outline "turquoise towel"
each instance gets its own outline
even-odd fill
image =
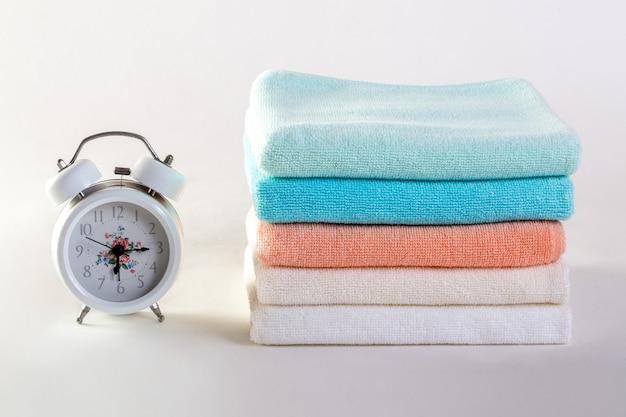
[[[247,140],[245,142],[247,176],[256,214],[263,221],[275,223],[302,222],[350,223],[359,224],[465,224],[534,219],[563,220],[571,216],[573,209],[572,185],[568,177],[542,177],[502,180],[440,181],[318,178],[282,178],[269,176],[258,169]]]
[[[578,136],[554,115],[537,91],[526,80],[512,79],[471,84],[443,86],[409,86],[368,83],[281,71],[269,71],[260,75],[252,86],[246,128],[260,168],[269,175],[277,177],[325,177],[440,180],[495,179],[569,175],[576,170],[579,154]]]

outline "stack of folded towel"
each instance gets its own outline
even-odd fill
[[[568,176],[577,168],[579,148],[577,135],[557,118],[532,86],[518,79],[449,86],[408,86],[377,84],[280,71],[261,73],[252,88],[244,141],[247,173],[254,206],[247,219],[248,243],[245,266],[251,309],[251,340],[263,344],[518,344],[567,343],[571,334],[568,271],[561,257],[566,244],[561,222],[573,213],[572,185]]]

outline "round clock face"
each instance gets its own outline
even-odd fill
[[[60,215],[53,233],[53,252],[57,270],[64,283],[85,305],[116,314],[127,314],[141,310],[157,302],[169,289],[175,279],[182,261],[182,230],[176,213],[169,203],[158,194],[150,195],[145,187],[129,181],[123,182],[100,182],[84,192],[83,198],[77,197],[66,206]]]
[[[160,281],[167,268],[169,257],[169,242],[163,226],[155,216],[144,208],[128,202],[110,202],[95,207],[81,216],[70,234],[69,241],[69,256],[71,272],[83,288],[97,298],[109,301],[121,302],[137,299],[152,291]]]

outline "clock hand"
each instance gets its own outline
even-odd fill
[[[89,237],[87,237],[85,238],[93,242],[101,245],[107,247],[107,248],[112,249],[111,247],[103,243],[97,241]]]
[[[117,276],[119,282],[120,280],[120,255],[125,253],[126,252],[120,244],[119,246],[119,244],[112,248],[109,246],[103,243],[97,241],[89,237],[86,237],[86,239],[103,246],[108,248],[111,249],[116,259],[116,264],[114,268],[113,267],[113,271]]]
[[[150,248],[143,247],[141,248],[126,249],[125,248],[124,253],[127,252],[137,251],[142,252],[150,250],[148,249]],[[93,242],[101,245],[110,249],[115,249],[103,243],[97,241],[89,237],[87,237],[85,238]]]
[[[118,244],[117,245],[110,249],[112,249],[113,254],[116,258],[116,264],[113,270],[114,274],[118,275],[117,276],[117,280],[120,281],[120,256],[126,253],[122,245]]]
[[[149,249],[150,248],[141,247],[143,248],[126,249],[125,252],[139,251],[140,252],[148,251]]]
[[[117,281],[119,281],[121,280],[120,275],[120,267],[119,256],[117,256],[116,259],[116,265],[113,270],[114,272],[117,276]]]
[[[89,237],[85,237],[89,240],[102,246],[109,248],[113,253],[115,257],[116,261],[115,268],[114,266],[113,271],[117,276],[117,280],[119,281],[121,280],[120,275],[121,270],[120,263],[120,256],[129,252],[129,253],[135,251],[141,252],[148,251],[150,248],[141,247],[143,248],[124,249],[123,246],[118,244],[111,248],[111,247],[103,243],[97,241]]]

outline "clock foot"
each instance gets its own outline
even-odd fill
[[[91,309],[89,306],[83,305],[79,316],[76,320],[78,324],[82,324],[83,322],[84,317],[88,314]]]
[[[150,306],[150,308],[157,317],[159,322],[163,322],[165,318],[161,312],[161,311],[157,303],[154,303],[154,304]]]

